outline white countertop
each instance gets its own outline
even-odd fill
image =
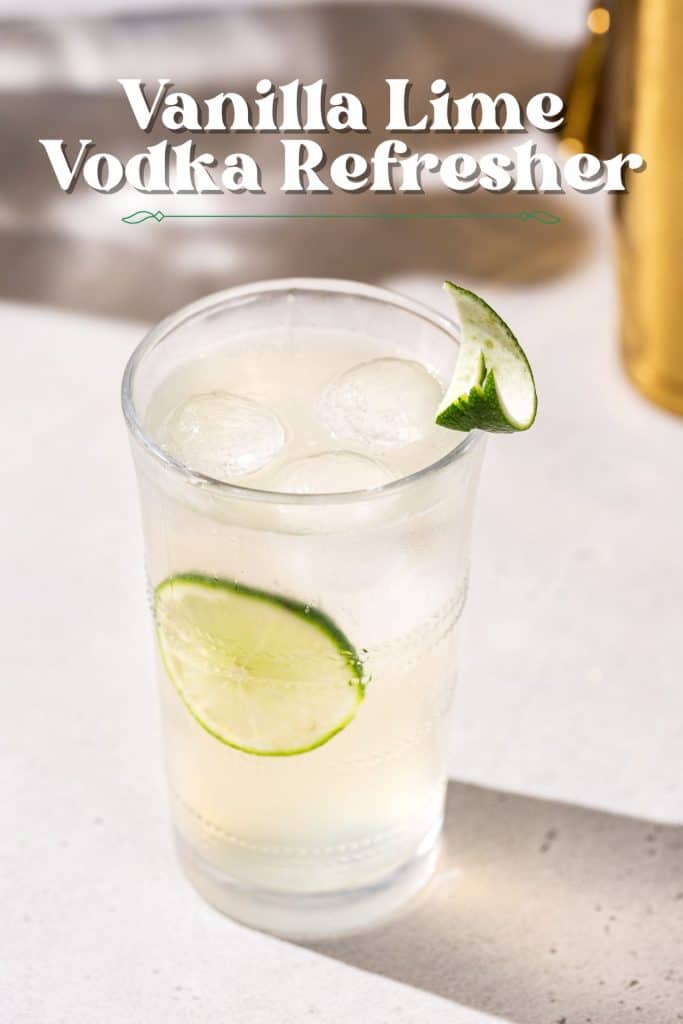
[[[121,370],[142,328],[27,306],[0,305],[3,366],[2,714],[0,718],[0,1016],[13,1024],[177,1024],[191,1020],[262,1024],[313,1021],[329,1024],[472,1024],[501,1018],[520,1024],[674,1024],[683,1004],[680,957],[683,910],[683,837],[673,824],[683,819],[683,713],[681,609],[683,605],[683,423],[645,403],[626,383],[617,363],[605,197],[584,201],[594,217],[589,255],[563,277],[523,290],[489,284],[487,294],[523,336],[537,374],[541,403],[538,423],[529,435],[491,439],[481,487],[451,769],[445,850],[436,880],[418,906],[377,932],[310,950],[248,931],[213,913],[185,884],[173,859],[168,826],[133,473],[117,397]],[[437,285],[406,277],[389,283],[447,309]]]

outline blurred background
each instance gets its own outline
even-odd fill
[[[261,76],[277,82],[326,80],[332,90],[352,90],[365,101],[371,133],[322,136],[329,158],[350,149],[371,151],[382,138],[387,108],[385,77],[410,77],[420,106],[433,78],[445,77],[455,97],[471,91],[511,91],[522,102],[541,89],[565,93],[585,29],[585,0],[546,5],[498,0],[473,3],[204,3],[34,2],[0,4],[0,112],[4,144],[0,162],[0,293],[5,297],[134,319],[156,319],[183,303],[218,288],[258,278],[313,274],[387,282],[415,274],[485,280],[533,285],[566,272],[582,256],[592,214],[568,198],[487,194],[459,195],[431,188],[426,197],[357,195],[287,196],[279,192],[282,153],[279,135],[195,135],[199,151],[210,148],[219,158],[236,149],[252,154],[264,169],[265,196],[143,196],[126,187],[110,197],[94,193],[81,181],[71,196],[61,192],[38,138],[94,139],[98,150],[109,150],[124,159],[169,134],[161,124],[147,137],[138,128],[116,78],[170,79],[199,99],[233,89],[250,98]],[[443,223],[311,222],[204,222],[122,225],[120,218],[152,201],[165,211],[282,213],[316,208],[327,212],[404,210],[489,212],[540,208],[562,213],[562,224],[552,229],[510,221]],[[446,153],[466,148],[476,153],[520,143],[524,136],[404,135],[413,150]],[[539,144],[552,152],[555,139],[544,135]]]

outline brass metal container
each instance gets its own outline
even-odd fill
[[[683,108],[683,0],[621,0],[615,7],[608,47],[607,118],[615,129],[616,151],[642,153],[648,164],[643,172],[628,176],[628,193],[617,196],[617,236],[621,302],[621,345],[626,370],[640,392],[658,404],[683,416],[683,132],[680,127]]]

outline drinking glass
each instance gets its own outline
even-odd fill
[[[177,462],[150,429],[150,412],[159,389],[171,379],[182,383],[184,370],[239,342],[241,349],[270,331],[316,330],[321,338],[343,326],[348,336],[371,337],[386,356],[414,360],[428,367],[444,384],[450,380],[458,350],[458,329],[451,320],[408,298],[366,284],[320,279],[266,281],[214,294],[177,312],[152,329],[133,354],[124,374],[122,396],[140,493],[151,604],[164,581],[190,576],[268,595],[325,618],[350,641],[362,666],[363,696],[350,722],[320,746],[287,756],[263,756],[227,745],[200,724],[174,685],[155,644],[174,839],[184,872],[205,899],[229,916],[263,930],[292,937],[315,937],[357,930],[393,912],[428,881],[434,869],[444,810],[447,747],[456,671],[459,623],[467,591],[469,545],[476,486],[484,447],[481,434],[452,435],[453,447],[435,462],[374,489],[341,493],[286,493],[215,479]],[[281,387],[297,394],[298,381],[283,376]],[[300,671],[306,672],[306,651],[301,650]]]

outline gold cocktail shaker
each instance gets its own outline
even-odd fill
[[[665,408],[683,415],[683,134],[680,115],[683,110],[683,0],[613,0],[612,4],[592,8],[587,19],[592,38],[581,60],[568,104],[567,135],[591,148],[604,149],[605,154],[636,152],[643,155],[648,165],[642,173],[627,175],[628,192],[616,195],[617,240],[621,304],[621,343],[624,362],[629,375],[642,394]]]

